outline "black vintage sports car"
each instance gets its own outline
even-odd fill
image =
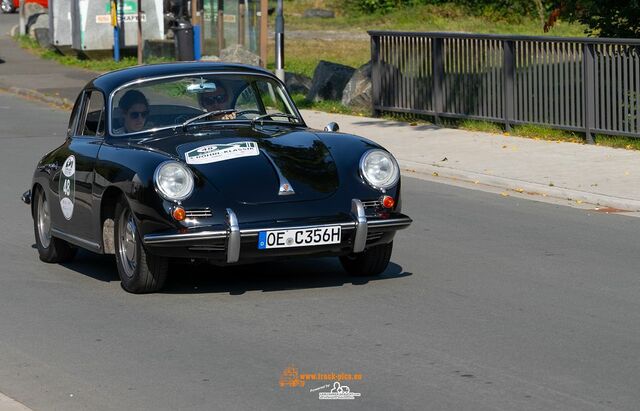
[[[42,262],[69,262],[79,247],[98,253],[115,254],[123,289],[135,293],[155,292],[165,283],[169,258],[204,260],[217,265],[254,262],[296,256],[338,256],[345,269],[353,275],[373,276],[385,271],[391,255],[395,231],[409,226],[412,220],[401,213],[400,170],[393,156],[374,142],[356,136],[339,133],[334,122],[323,131],[308,129],[282,83],[267,70],[243,65],[212,63],[179,63],[135,67],[105,74],[92,80],[80,94],[72,111],[65,143],[43,157],[37,165],[31,188],[22,197],[31,206],[37,248]]]

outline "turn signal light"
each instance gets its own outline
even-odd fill
[[[384,196],[382,200],[382,204],[384,208],[390,209],[394,207],[395,203],[395,201],[393,197],[389,196]]]
[[[186,214],[185,210],[181,207],[177,207],[172,211],[172,215],[174,219],[178,221],[182,221],[186,218]]]

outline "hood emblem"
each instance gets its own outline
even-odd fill
[[[288,195],[295,194],[295,192],[290,184],[291,183],[285,182],[281,184],[279,190],[279,195]]]
[[[261,149],[260,150],[271,164],[275,171],[279,179],[279,190],[278,195],[292,195],[296,193],[293,188],[289,182],[284,176],[278,167],[275,162],[265,150]]]

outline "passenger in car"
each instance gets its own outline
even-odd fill
[[[220,110],[231,109],[232,100],[225,86],[219,82],[215,82],[216,87],[214,91],[198,94],[198,101],[201,107],[206,111],[211,112]],[[212,115],[212,119],[217,120],[232,120],[236,118],[235,112],[229,113],[222,113],[218,115]]]
[[[142,131],[145,127],[149,113],[149,104],[147,99],[143,93],[137,90],[129,90],[123,95],[118,104],[118,106],[122,113],[124,120],[123,127],[113,131],[117,134],[130,133]]]

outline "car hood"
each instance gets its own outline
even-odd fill
[[[338,176],[336,164],[327,146],[319,139],[317,135],[306,130],[285,128],[278,128],[259,130],[247,128],[219,129],[194,133],[179,133],[147,140],[139,144],[156,151],[161,151],[185,161],[200,177],[205,179],[226,197],[244,203],[253,204],[317,200],[331,196],[338,188]],[[288,182],[294,194],[280,195],[281,184]]]

